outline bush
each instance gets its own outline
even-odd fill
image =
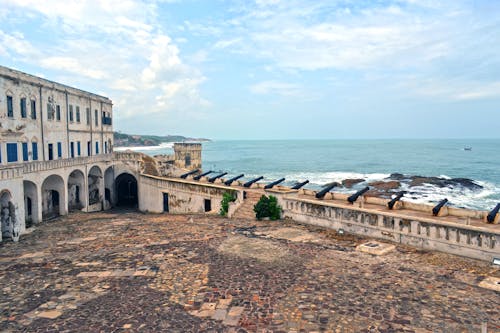
[[[223,193],[223,199],[222,197],[220,212],[219,212],[221,216],[226,216],[228,212],[229,208],[229,204],[230,202],[234,202],[236,200],[231,193],[227,192]]]
[[[254,207],[254,212],[256,213],[256,217],[259,221],[263,218],[269,217],[270,220],[276,220],[280,219],[281,215],[282,208],[278,204],[277,198],[274,196],[267,197],[263,194],[260,199]]]

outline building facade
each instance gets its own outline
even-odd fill
[[[0,67],[0,205],[2,238],[15,238],[31,225],[58,215],[63,215],[73,209],[88,211],[104,209],[113,205],[114,176],[113,153],[112,101],[107,98],[1,66]]]

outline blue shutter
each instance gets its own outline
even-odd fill
[[[13,117],[13,97],[11,96],[7,96],[7,116],[9,117]]]
[[[28,161],[29,158],[28,153],[28,143],[24,142],[22,144],[23,157],[23,161]]]
[[[34,161],[38,160],[38,153],[37,142],[32,142],[32,158]]]
[[[71,158],[74,158],[75,156],[74,146],[74,142],[70,142],[70,146]]]
[[[7,143],[7,161],[10,162],[17,162],[18,160],[18,154],[17,147],[17,143]]]
[[[79,140],[77,143],[77,150],[78,156],[81,156],[81,144]]]
[[[99,143],[100,142],[96,141],[95,146],[96,147],[95,152],[96,155],[99,154]]]
[[[61,158],[62,156],[62,143],[60,142],[57,143],[58,149],[58,157]]]

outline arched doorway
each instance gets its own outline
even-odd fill
[[[83,172],[79,170],[75,170],[68,176],[68,209],[71,211],[82,210],[85,206],[85,181],[84,177],[85,177]]]
[[[103,181],[103,177],[101,169],[97,166],[93,166],[90,170],[88,174],[88,190],[89,202],[89,208],[93,208],[91,210],[101,209],[100,205],[103,199],[101,191]],[[90,207],[94,205],[96,207]]]
[[[42,185],[42,214],[43,220],[50,219],[62,215],[66,215],[65,196],[65,189],[64,180],[58,175],[51,175],[45,179]]]
[[[138,205],[138,191],[137,182],[136,178],[132,175],[127,173],[123,173],[117,177],[115,181],[115,185],[117,197],[117,205],[120,206],[132,207],[136,208]]]
[[[30,227],[34,224],[38,223],[38,196],[36,184],[30,181],[23,181],[24,196],[25,212],[25,222],[26,228]]]
[[[1,235],[2,239],[12,239],[15,241],[19,240],[20,226],[16,214],[16,209],[14,204],[12,201],[12,197],[11,193],[7,190],[0,191],[0,204],[1,214],[0,212],[1,220]]]
[[[114,188],[113,183],[114,185],[114,170],[113,166],[107,168],[104,174],[104,188],[105,186],[104,202],[105,206],[104,209],[108,209],[110,208],[115,204],[116,200]]]

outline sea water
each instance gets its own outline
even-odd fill
[[[446,197],[452,206],[488,210],[493,208],[500,200],[500,139],[492,140],[455,140],[286,140],[234,141],[215,141],[203,143],[203,171],[228,172],[227,178],[243,173],[247,179],[263,175],[268,182],[282,177],[286,178],[286,184],[291,185],[298,181],[310,180],[306,188],[317,189],[325,184],[350,178],[362,178],[366,181],[351,189],[339,188],[334,191],[352,192],[367,185],[369,182],[387,179],[391,173],[399,173],[411,176],[433,176],[445,178],[468,178],[484,188],[477,190],[472,190],[459,186],[440,187],[429,185],[402,189],[410,191],[405,199],[417,202],[434,203]],[[162,148],[142,150],[148,154],[172,154],[171,148]]]

